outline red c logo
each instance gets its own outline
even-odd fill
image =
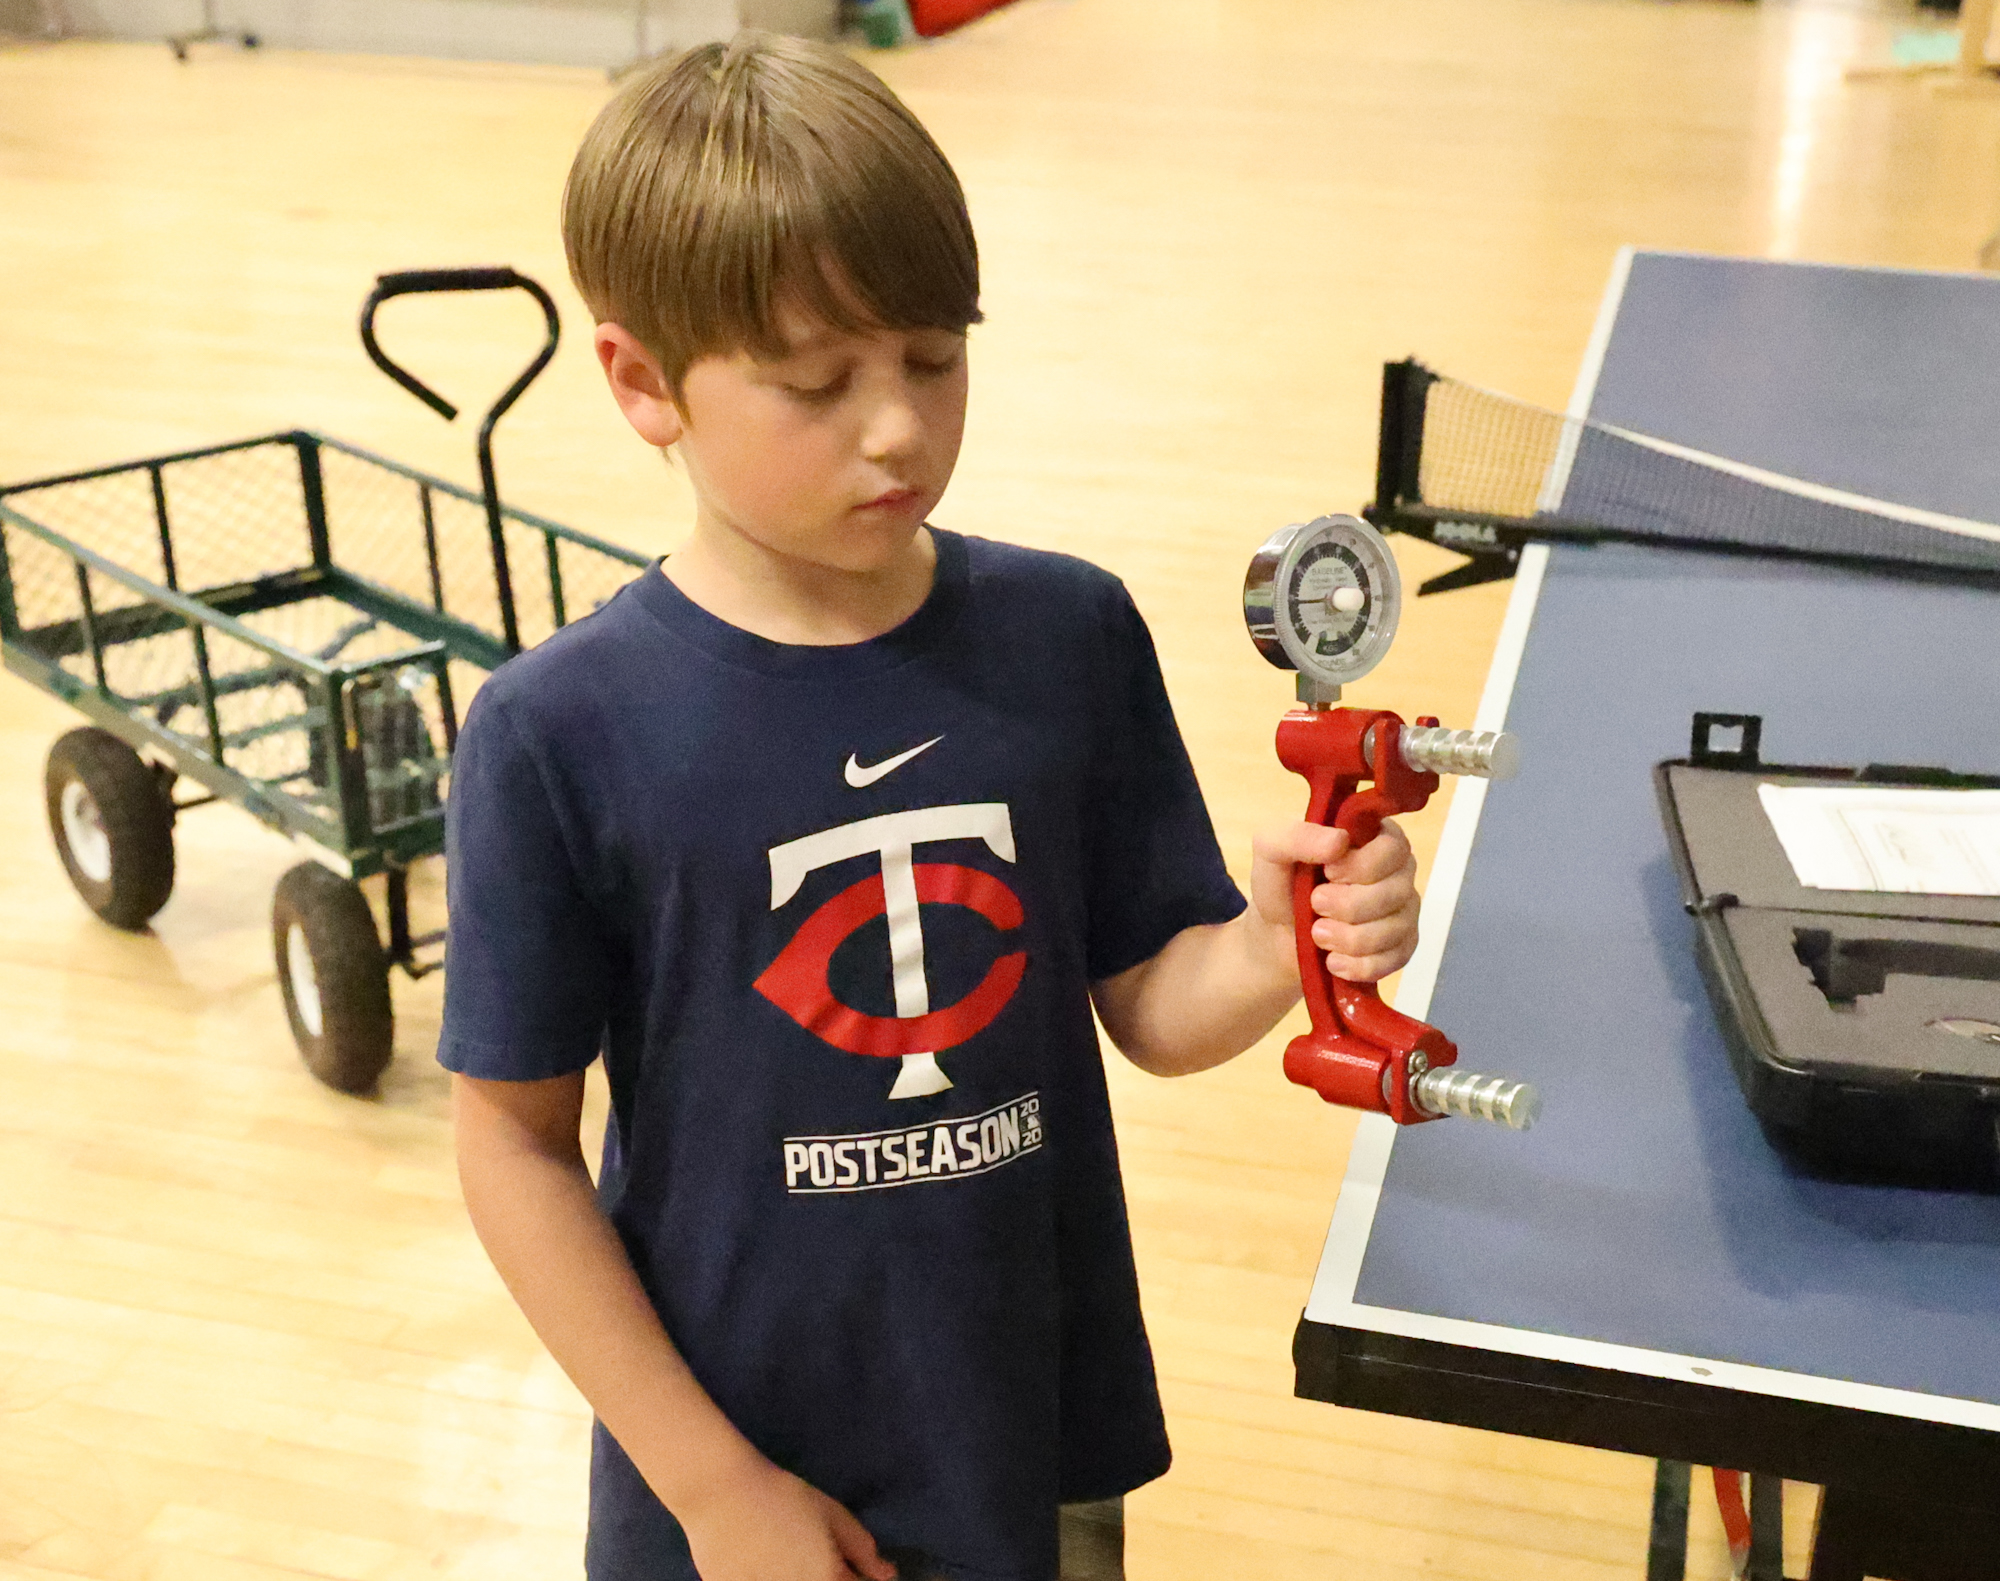
[[[1022,979],[1028,957],[1023,950],[996,959],[979,986],[951,1007],[910,1018],[872,1016],[852,1009],[836,999],[827,977],[834,952],[856,931],[887,911],[883,882],[879,872],[850,886],[818,908],[753,985],[758,992],[821,1040],[850,1053],[880,1057],[941,1052],[967,1041],[992,1022],[1013,996]],[[919,903],[963,905],[1005,932],[1019,927],[1025,918],[1020,900],[1005,884],[981,870],[950,864],[915,864],[913,870]]]

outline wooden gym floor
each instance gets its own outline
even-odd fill
[[[964,176],[984,252],[986,292],[966,450],[941,525],[1084,553],[1124,575],[1147,613],[1226,848],[1246,864],[1251,829],[1296,815],[1302,794],[1269,749],[1288,687],[1243,638],[1235,592],[1251,548],[1281,523],[1360,503],[1371,489],[1378,365],[1402,354],[1549,406],[1563,404],[1618,245],[1965,269],[2000,215],[2000,102],[1840,76],[1916,16],[1862,2],[1755,6],[1709,0],[1026,0],[934,46],[869,58],[930,125]],[[457,1198],[436,1040],[440,983],[398,984],[399,1055],[378,1097],[356,1101],[315,1086],[292,1054],[267,946],[270,887],[298,853],[230,808],[182,820],[179,889],[148,935],[120,935],[83,911],[55,862],[41,810],[42,754],[77,718],[10,678],[0,705],[0,1578],[220,1581],[562,1578],[579,1574],[587,1417],[483,1261]],[[504,261],[557,290],[570,339],[498,435],[502,489],[515,503],[649,551],[672,547],[690,514],[684,486],[630,437],[601,389],[559,255],[554,205],[571,150],[608,89],[587,71],[202,50],[183,68],[162,47],[84,42],[0,50],[0,480],[24,479],[302,424],[472,482],[469,425],[446,426],[384,380],[358,350],[354,314],[377,271]],[[1352,1124],[1280,1079],[1281,1035],[1221,1072],[1167,1084],[1112,1063],[1142,1274],[1179,1460],[1129,1505],[1133,1581],[1638,1577],[1652,1468],[1637,1460],[1340,1411],[1291,1399],[1289,1353]],[[1419,603],[1363,700],[1469,721],[1506,594],[1499,586]],[[535,344],[524,299],[469,299],[385,309],[383,339],[475,412]],[[1695,1575],[1726,1573],[1714,1517],[1697,1512]],[[1793,1489],[1792,1569],[1800,1569],[1811,1491]],[[1448,558],[1401,541],[1406,575],[1436,571]],[[1408,821],[1427,858],[1443,806]]]

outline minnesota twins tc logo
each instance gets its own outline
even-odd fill
[[[1006,803],[984,803],[918,809],[860,820],[777,846],[769,851],[774,912],[796,896],[808,873],[842,860],[877,855],[882,867],[829,899],[801,924],[792,940],[754,983],[756,990],[818,1038],[849,1053],[903,1059],[890,1098],[908,1098],[942,1091],[953,1085],[936,1063],[936,1054],[964,1043],[992,1022],[1016,992],[1026,968],[1025,950],[1000,956],[973,991],[950,1006],[932,1010],[925,971],[922,906],[944,904],[968,907],[1003,933],[1018,928],[1025,918],[1020,900],[1004,882],[978,869],[947,863],[917,863],[915,847],[940,840],[978,838],[1002,861],[1015,862],[1014,841]],[[896,1016],[886,1017],[859,1012],[836,998],[828,976],[834,953],[855,931],[886,915]]]

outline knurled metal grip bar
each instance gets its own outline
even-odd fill
[[[1510,780],[1519,769],[1518,739],[1506,732],[1478,732],[1434,726],[1405,726],[1400,734],[1400,750],[1405,763],[1418,772],[1476,776],[1498,780]]]
[[[450,421],[459,410],[386,356],[376,341],[372,322],[380,303],[398,295],[519,288],[528,291],[544,311],[547,341],[532,362],[488,410],[478,433],[478,455],[503,638],[508,653],[519,653],[521,645],[491,441],[494,426],[554,355],[559,339],[559,318],[553,300],[540,284],[506,267],[404,271],[381,275],[363,307],[360,330],[366,352],[384,372]]]
[[[1527,1130],[1539,1114],[1540,1102],[1536,1089],[1523,1082],[1444,1067],[1414,1073],[1411,1084],[1412,1100],[1430,1113],[1480,1119],[1500,1123],[1514,1130]]]
[[[1505,781],[1517,774],[1520,758],[1518,738],[1508,732],[1479,732],[1418,723],[1397,726],[1396,745],[1401,762],[1415,773],[1449,774]],[[1377,725],[1370,725],[1362,735],[1362,752],[1368,761],[1375,759]]]

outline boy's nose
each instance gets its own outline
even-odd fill
[[[899,395],[876,406],[870,415],[864,431],[862,448],[865,459],[879,461],[911,453],[921,441],[922,427],[914,405],[907,396]]]

